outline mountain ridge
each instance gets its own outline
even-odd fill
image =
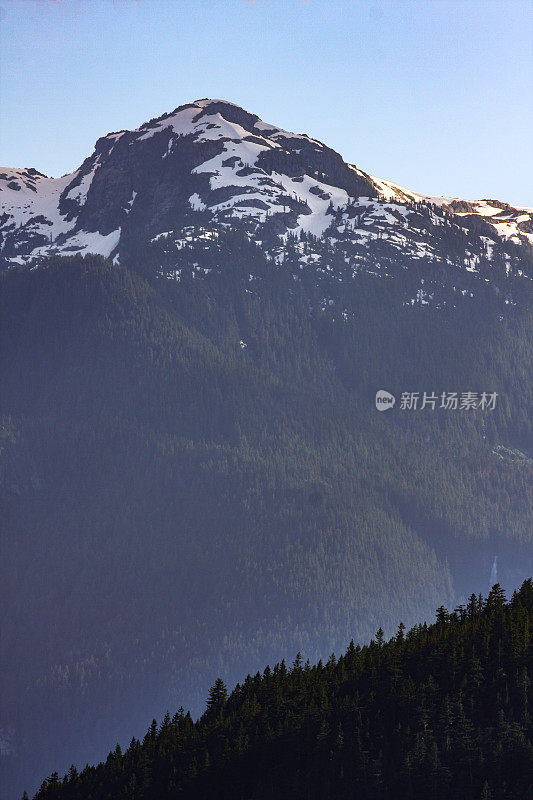
[[[6,612],[1,656],[4,681],[2,787],[8,800],[55,769],[99,760],[113,743],[142,730],[148,720],[180,702],[199,709],[199,688],[216,674],[235,684],[251,668],[299,651],[314,661],[371,636],[380,624],[388,635],[399,617],[413,625],[443,601],[454,607],[470,591],[485,591],[497,556],[499,582],[510,591],[531,574],[531,502],[533,438],[531,407],[531,259],[526,245],[503,238],[462,200],[452,212],[413,194],[402,202],[380,199],[371,179],[309,136],[286,136],[235,106],[205,108],[190,104],[177,114],[150,121],[137,131],[103,137],[77,173],[54,182],[32,168],[19,175],[19,188],[8,189],[25,215],[19,230],[3,218],[3,268],[0,272],[1,359],[0,498],[4,523],[1,584]],[[496,392],[495,409],[403,408],[399,398],[405,393]],[[399,400],[385,415],[375,411],[376,391],[384,387]],[[495,203],[496,221],[515,213]],[[381,192],[407,192],[382,180]],[[112,258],[89,254],[104,244]]]
[[[532,275],[533,247],[533,209],[515,207],[500,201],[437,197],[414,192],[388,180],[375,177],[344,161],[340,154],[306,134],[296,134],[262,121],[258,116],[224,100],[203,99],[188,103],[143,124],[138,129],[111,132],[97,140],[94,151],[74,173],[50,179],[32,167],[20,170],[3,168],[0,172],[0,259],[4,268],[56,254],[91,253],[113,258],[115,262],[129,263],[139,249],[153,248],[159,236],[181,248],[184,228],[192,229],[192,239],[197,239],[197,228],[240,227],[248,237],[259,241],[274,261],[285,260],[287,238],[308,239],[308,258],[299,257],[301,268],[311,263],[319,270],[328,268],[315,240],[338,249],[352,273],[376,250],[381,262],[448,264],[490,282],[492,269],[501,263],[506,272],[513,271],[520,277]]]

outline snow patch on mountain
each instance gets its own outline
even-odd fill
[[[476,272],[482,259],[492,260],[496,249],[511,245],[533,247],[533,209],[515,208],[495,200],[466,201],[459,198],[437,197],[417,193],[386,179],[370,176],[355,165],[345,164],[338,154],[305,134],[295,134],[265,122],[236,105],[225,101],[204,99],[180,107],[131,131],[112,132],[98,141],[93,155],[75,172],[54,180],[34,170],[0,169],[0,254],[7,266],[55,253],[92,252],[120,257],[122,231],[147,225],[146,242],[157,242],[172,225],[181,241],[183,226],[194,227],[194,217],[199,214],[203,226],[209,218],[212,227],[243,224],[255,241],[263,241],[267,230],[280,242],[271,249],[278,261],[283,260],[287,241],[312,236],[345,249],[347,263],[363,261],[369,248],[386,261],[392,253],[414,259],[445,260],[443,230],[449,218],[454,220],[465,251],[459,262],[466,271]],[[321,260],[308,244],[301,263],[318,265]],[[477,219],[486,227],[471,227]],[[111,209],[117,192],[122,194]],[[185,215],[180,226],[179,214]]]

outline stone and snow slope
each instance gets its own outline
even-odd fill
[[[495,200],[467,201],[456,198],[436,198],[416,193],[383,179],[375,178],[343,160],[339,154],[309,136],[294,134],[266,123],[236,105],[218,100],[201,100],[183,106],[134,130],[107,134],[97,142],[94,151],[74,173],[53,180],[32,169],[0,169],[0,257],[5,268],[51,254],[97,253],[127,262],[129,256],[162,237],[182,243],[184,230],[211,229],[222,226],[242,228],[277,260],[283,260],[287,240],[307,239],[303,263],[326,267],[323,253],[312,244],[314,240],[337,247],[354,269],[372,251],[376,259],[405,259],[454,264],[474,274],[497,253],[506,265],[520,261],[518,273],[528,273],[533,251],[533,209],[518,209]]]

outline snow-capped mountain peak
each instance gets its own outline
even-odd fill
[[[493,200],[467,201],[456,198],[439,198],[413,192],[385,179],[372,177],[318,140],[277,127],[232,103],[216,99],[203,99],[181,106],[130,131],[111,132],[97,141],[93,152],[75,172],[54,180],[33,169],[0,169],[0,254],[5,267],[52,254],[97,253],[126,261],[133,251],[162,239],[183,243],[198,228],[237,227],[266,246],[274,259],[283,260],[287,236],[330,243],[354,270],[371,255],[381,268],[393,259],[455,264],[475,274],[497,252],[507,265],[519,256],[520,270],[526,273],[533,246],[533,212]],[[304,263],[314,263],[317,269],[329,269],[322,254],[306,252]],[[451,250],[448,244],[450,226],[455,226],[457,242]]]

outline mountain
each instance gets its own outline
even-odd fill
[[[400,617],[415,625],[442,602],[454,606],[499,580],[510,592],[532,573],[533,443],[531,258],[525,212],[489,202],[476,204],[423,198],[363,174],[319,142],[274,128],[230,104],[202,100],[133,131],[106,136],[76,174],[55,181],[32,171],[6,172],[2,224],[4,262],[0,277],[0,500],[2,517],[1,600],[5,614],[2,626],[1,765],[6,799],[21,795],[54,769],[95,760],[180,702],[199,713],[205,686],[214,673],[235,684],[256,664],[274,663],[299,651],[315,661],[356,642],[366,642],[381,624],[389,636]],[[440,402],[453,393],[495,396],[494,406]],[[398,398],[394,408],[379,414],[374,399],[381,388]],[[417,392],[421,403],[410,410],[400,399]],[[438,399],[422,407],[424,393]]]
[[[134,130],[111,133],[97,141],[94,151],[74,173],[53,180],[33,169],[0,171],[0,252],[3,266],[26,263],[32,259],[56,254],[98,253],[130,266],[147,249],[164,250],[155,257],[175,273],[174,254],[200,236],[214,238],[221,226],[242,229],[278,261],[285,259],[287,237],[294,237],[299,268],[336,272],[330,256],[334,249],[347,272],[353,274],[373,263],[374,270],[386,275],[394,266],[426,263],[453,272],[466,273],[467,285],[494,280],[501,270],[523,279],[531,278],[533,253],[533,209],[516,208],[495,200],[468,201],[422,195],[368,175],[322,143],[306,135],[296,135],[269,124],[230,102],[204,99],[183,106]],[[420,286],[415,299],[429,301],[432,292]]]
[[[154,798],[295,798],[322,800],[327,798],[440,799],[489,800],[523,800],[533,795],[532,655],[533,585],[528,579],[506,604],[501,587],[495,585],[486,600],[473,594],[467,604],[450,613],[440,606],[435,625],[420,624],[406,633],[402,622],[395,636],[385,643],[381,629],[369,645],[355,646],[353,641],[343,655],[312,667],[298,655],[289,669],[283,661],[245,678],[229,696],[220,678],[211,687],[204,715],[196,722],[181,709],[171,718],[168,712],[159,726],[155,719],[141,742],[134,737],[124,752],[118,745],[99,766],[71,769],[62,782],[55,772],[36,794],[36,800],[98,800],[109,797]]]

